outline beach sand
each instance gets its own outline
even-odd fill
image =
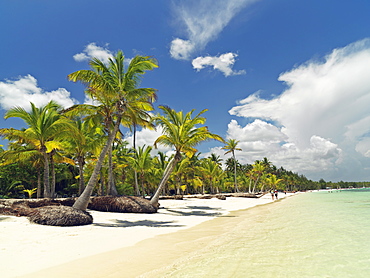
[[[186,255],[204,247],[218,237],[222,230],[229,228],[221,223],[222,218],[232,216],[231,212],[265,204],[272,202],[270,194],[257,198],[228,197],[225,201],[216,198],[208,199],[184,198],[184,200],[160,200],[160,208],[156,214],[133,214],[109,213],[90,211],[94,218],[94,223],[90,225],[77,227],[56,227],[31,224],[27,218],[0,215],[0,248],[1,278],[16,277],[134,277],[158,277],[156,272],[164,269]],[[279,198],[293,195],[288,193],[287,195],[280,194]],[[227,225],[237,225],[231,222]]]

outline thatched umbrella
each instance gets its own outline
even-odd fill
[[[88,206],[88,209],[107,212],[135,213],[153,213],[157,212],[157,208],[150,203],[150,201],[141,197],[127,196],[116,197],[106,196],[102,196],[100,197],[92,197]]]
[[[28,219],[33,223],[44,225],[57,226],[74,226],[87,225],[93,223],[93,218],[88,212],[76,209],[66,206],[44,206],[46,207],[41,207],[33,209],[33,211],[28,215]]]

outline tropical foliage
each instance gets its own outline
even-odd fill
[[[131,195],[152,196],[152,204],[157,204],[159,195],[192,194],[215,194],[225,192],[247,192],[253,194],[265,192],[271,189],[287,191],[343,187],[367,187],[369,183],[333,183],[322,180],[315,182],[308,179],[304,176],[276,166],[266,158],[249,164],[244,164],[238,161],[235,152],[241,150],[236,139],[230,139],[225,142],[220,136],[209,131],[205,124],[204,110],[194,115],[194,109],[189,112],[176,111],[166,106],[159,106],[160,112],[155,115],[148,113],[154,110],[153,103],[156,98],[156,90],[151,88],[140,88],[140,81],[145,73],[158,67],[156,60],[146,56],[136,56],[126,64],[124,54],[120,51],[106,63],[95,58],[90,61],[90,69],[77,71],[67,76],[71,81],[83,83],[86,87],[85,93],[95,103],[75,105],[63,111],[59,105],[52,101],[38,108],[33,102],[29,111],[17,106],[6,112],[5,118],[16,117],[22,119],[26,125],[24,129],[0,128],[0,135],[9,141],[6,151],[0,147],[0,198],[22,198],[34,196],[52,198],[57,197],[80,196],[74,207],[85,210],[91,195]],[[209,140],[217,140],[225,144],[223,150],[232,156],[223,161],[216,153],[204,158],[197,150],[198,145]],[[151,146],[136,146],[135,132],[138,126],[142,128],[156,128],[163,132]],[[172,152],[164,153],[155,149],[160,145],[171,148]],[[133,142],[127,142],[123,135],[130,130],[133,135]]]

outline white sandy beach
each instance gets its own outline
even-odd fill
[[[26,217],[5,216],[0,214],[0,248],[1,278],[13,277],[103,277],[97,272],[91,271],[86,274],[86,268],[92,269],[91,265],[101,264],[100,269],[106,267],[111,269],[110,275],[104,273],[104,277],[137,277],[135,273],[119,274],[112,269],[119,269],[121,263],[120,259],[128,254],[134,258],[135,252],[141,248],[138,244],[160,235],[169,234],[188,229],[204,222],[220,216],[224,216],[233,211],[240,210],[272,202],[270,193],[258,199],[254,198],[229,197],[225,200],[220,200],[215,198],[207,199],[184,198],[184,200],[160,200],[161,207],[156,214],[135,214],[107,213],[90,211],[94,218],[94,223],[91,225],[75,227],[60,227],[44,226],[30,223]],[[137,266],[146,265],[147,270],[151,270],[149,265],[136,260]],[[279,194],[281,198],[292,195],[288,193],[287,195]],[[167,256],[170,256],[171,249],[167,249]],[[176,245],[166,247],[176,249]],[[114,267],[109,267],[106,263],[111,263]],[[45,273],[54,274],[51,276]],[[144,267],[141,272],[145,272]]]

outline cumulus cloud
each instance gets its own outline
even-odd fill
[[[92,58],[96,58],[106,63],[109,61],[107,60],[113,56],[113,55],[111,51],[108,48],[104,47],[97,46],[96,43],[91,43],[87,45],[83,51],[83,52],[76,54],[73,56],[74,60],[78,62],[87,61],[91,59]]]
[[[1,108],[7,110],[15,106],[20,106],[26,109],[30,109],[30,102],[34,103],[37,106],[41,106],[47,104],[49,101],[54,100],[59,104],[66,108],[72,106],[78,102],[70,96],[70,92],[63,88],[59,88],[53,91],[47,92],[40,88],[37,84],[37,80],[31,75],[26,75],[28,76],[21,77],[17,80],[5,80],[4,82],[0,82],[0,104]]]
[[[335,49],[320,61],[310,61],[280,75],[279,80],[287,84],[287,89],[278,96],[272,99],[261,99],[258,93],[253,94],[240,101],[229,112],[230,114],[251,119],[258,119],[244,127],[238,126],[233,120],[229,125],[228,133],[230,137],[241,141],[241,145],[245,148],[243,156],[247,162],[251,162],[255,159],[261,159],[264,155],[274,162],[278,162],[285,167],[318,178],[331,173],[333,179],[349,179],[356,180],[370,177],[364,170],[370,161],[366,160],[370,155],[370,39],[365,39],[341,48]],[[260,130],[254,135],[247,132],[259,123]],[[274,140],[270,140],[273,129]],[[333,178],[334,173],[339,176]],[[347,178],[342,174],[347,173]]]
[[[183,1],[182,4],[177,4],[175,7],[176,18],[180,21],[182,29],[185,30],[185,39],[176,38],[172,41],[170,51],[171,56],[176,59],[189,59],[194,52],[203,49],[210,41],[214,40],[236,14],[248,5],[259,0],[231,0],[227,1],[221,0],[204,0],[202,1]]]
[[[235,62],[235,58],[237,57],[237,54],[231,53],[226,53],[216,57],[218,56],[212,57],[213,56],[199,57],[197,58],[192,61],[193,68],[199,71],[204,68],[204,67],[209,66],[213,67],[213,69],[221,71],[225,76],[238,75],[245,74],[245,70],[235,71],[232,68]]]
[[[180,60],[187,60],[190,58],[190,54],[192,53],[195,48],[195,46],[192,42],[188,40],[184,40],[177,38],[171,42],[171,46],[170,53],[173,58]]]

